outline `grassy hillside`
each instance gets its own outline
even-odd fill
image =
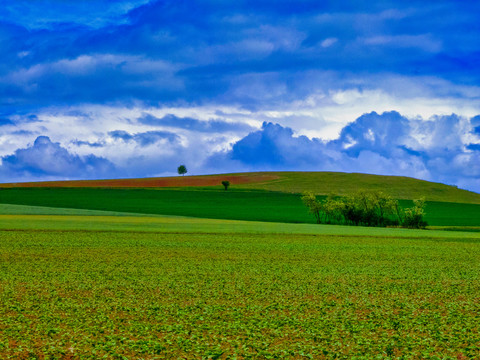
[[[430,182],[407,177],[374,175],[355,173],[323,172],[277,172],[278,179],[239,185],[238,187],[243,188],[259,189],[295,193],[300,193],[304,191],[312,191],[320,195],[327,195],[331,192],[341,195],[348,194],[360,190],[384,191],[397,199],[415,199],[425,196],[427,200],[432,201],[467,203],[480,204],[480,194],[460,189],[456,187],[443,184]]]
[[[110,211],[136,213],[200,217],[204,218],[296,223],[313,223],[314,219],[301,202],[299,194],[266,191],[262,190],[234,189],[226,191],[213,188],[143,189],[61,188],[26,188],[22,189],[5,189],[0,192],[0,203],[11,204]],[[480,205],[474,204],[463,204],[444,202],[428,202],[426,219],[430,225],[439,226],[480,226]],[[411,201],[402,201],[401,206],[412,206]]]
[[[312,191],[320,195],[326,195],[331,192],[342,195],[359,190],[381,190],[398,199],[414,199],[424,196],[430,201],[452,202],[480,204],[480,194],[464,190],[443,184],[424,181],[406,177],[386,176],[352,173],[324,172],[265,172],[261,173],[245,173],[161,178],[130,179],[46,182],[0,184],[0,188],[33,187],[82,187],[127,188],[193,187],[208,187],[221,188],[221,180],[229,180],[232,188],[243,189],[254,189],[293,193],[300,193],[304,191]]]

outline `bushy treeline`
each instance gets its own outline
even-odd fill
[[[424,219],[425,213],[425,199],[414,200],[414,206],[410,208],[401,208],[397,200],[382,192],[373,192],[361,191],[347,196],[341,197],[332,194],[322,200],[318,200],[312,192],[303,193],[302,200],[311,213],[315,216],[317,223],[383,227],[388,226],[400,226],[408,228],[424,228],[428,225]]]

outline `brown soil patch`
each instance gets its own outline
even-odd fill
[[[56,181],[0,184],[0,188],[29,187],[100,187],[123,188],[147,188],[170,187],[193,187],[220,186],[222,181],[228,181],[233,185],[239,184],[258,183],[278,179],[279,175],[270,174],[250,173],[244,174],[209,175],[197,176],[183,176],[171,177],[151,178],[129,179],[90,180]]]

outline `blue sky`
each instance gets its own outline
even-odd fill
[[[339,171],[411,176],[480,191],[480,14],[479,1],[230,1],[206,0],[202,1],[88,0],[71,2],[62,0],[5,0],[0,17],[0,181],[133,177],[174,175],[178,164],[186,164],[190,174],[267,170]]]

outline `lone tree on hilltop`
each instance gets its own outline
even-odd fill
[[[222,181],[222,184],[224,187],[226,191],[230,185],[230,183],[227,179],[226,181]]]
[[[178,174],[183,176],[187,173],[187,169],[185,165],[180,165],[177,169]]]

